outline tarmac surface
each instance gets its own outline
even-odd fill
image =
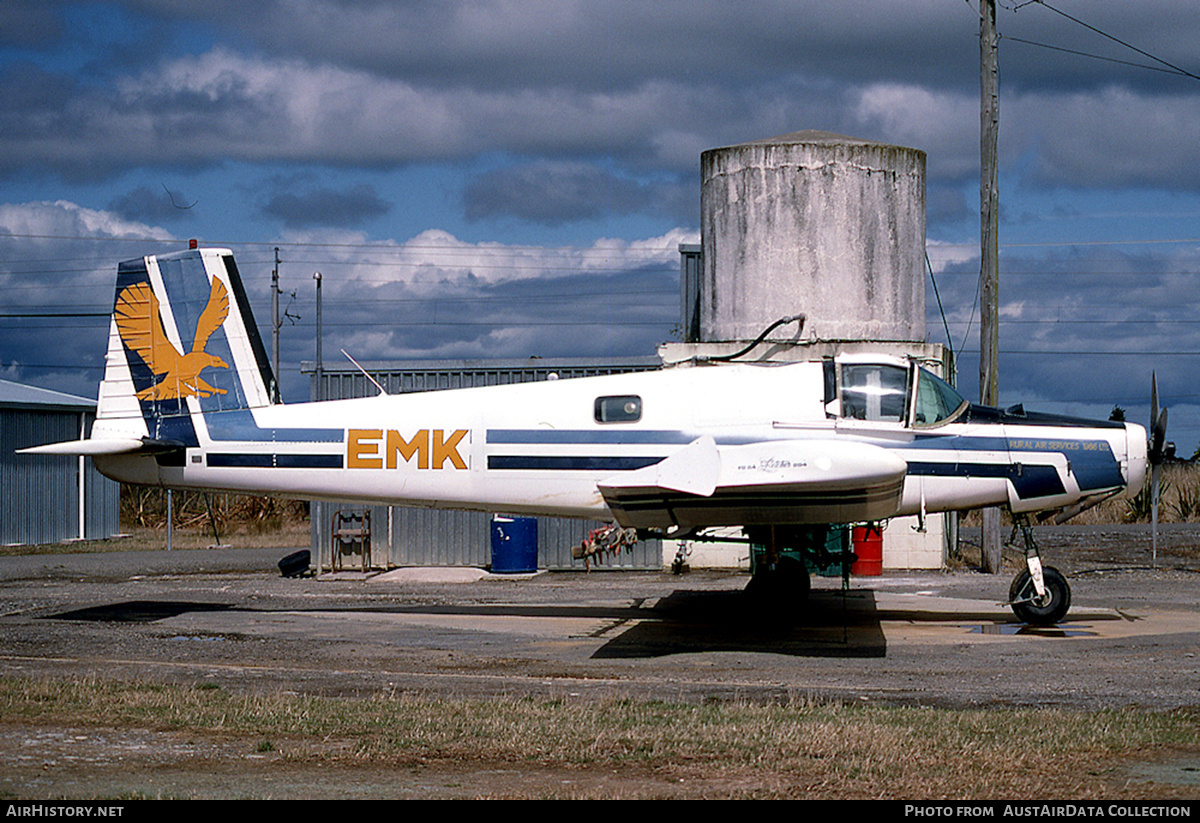
[[[865,578],[814,578],[813,594],[782,622],[743,592],[746,574],[697,570],[685,574],[612,572],[492,575],[477,569],[404,569],[375,575],[349,572],[304,579],[282,579],[274,565],[288,550],[237,549],[0,557],[0,675],[41,677],[96,676],[339,695],[366,694],[385,689],[470,697],[521,694],[613,696],[691,701],[804,697],[940,706],[1178,707],[1200,704],[1200,526],[1163,527],[1157,564],[1152,566],[1146,528],[1121,526],[1038,529],[1046,561],[1068,573],[1074,606],[1062,625],[1040,629],[1020,625],[1003,601],[1014,571],[989,576],[971,570],[901,573]]]
[[[1200,525],[1164,527],[1155,563],[1146,527],[1039,528],[1044,560],[1068,573],[1074,607],[1061,625],[1036,630],[1018,623],[1003,601],[1016,566],[999,576],[969,570],[894,573],[850,580],[816,577],[812,596],[780,621],[743,591],[748,575],[730,572],[491,575],[477,569],[404,569],[378,574],[347,572],[318,578],[283,579],[275,568],[286,549],[130,552],[0,558],[0,676],[59,679],[76,677],[211,686],[232,690],[357,697],[384,692],[487,699],[494,696],[541,695],[572,701],[611,697],[696,702],[809,699],[946,707],[1136,708],[1155,711],[1200,705]],[[0,717],[0,796],[8,799],[211,798],[727,797],[731,790],[719,773],[681,781],[668,771],[440,762],[407,767],[288,758],[254,749],[258,738],[153,727],[73,725]],[[1195,753],[1171,749],[1114,766],[1097,779],[1132,796],[1190,798],[1200,787]],[[750,777],[777,792],[770,769]]]

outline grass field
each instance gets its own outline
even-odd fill
[[[1196,787],[1132,785],[1125,779],[1125,765],[1140,759],[1162,759],[1200,752],[1200,712],[1092,712],[1030,709],[955,711],[797,702],[783,705],[732,702],[697,705],[625,700],[573,701],[542,699],[447,700],[384,693],[364,700],[288,695],[235,694],[205,683],[190,687],[83,680],[4,680],[0,681],[0,716],[22,726],[151,728],[181,731],[190,737],[219,736],[250,753],[267,754],[280,774],[292,767],[487,770],[506,764],[560,775],[591,771],[655,777],[650,786],[640,778],[624,788],[615,777],[598,796],[662,796],[656,785],[685,786],[683,796],[850,798],[1180,798]],[[532,796],[578,796],[552,781]],[[531,796],[527,788],[500,790],[502,796]]]

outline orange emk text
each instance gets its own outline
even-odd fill
[[[454,469],[467,469],[467,464],[458,451],[459,443],[469,434],[469,430],[456,430],[446,435],[442,429],[421,429],[407,439],[395,430],[368,429],[348,429],[347,434],[347,468],[396,469],[400,464],[415,460],[418,469],[444,469],[448,460]]]

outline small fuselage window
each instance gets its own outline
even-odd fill
[[[596,398],[594,406],[594,417],[597,423],[607,423],[632,422],[639,420],[642,414],[642,402],[639,396],[627,395],[623,396],[604,396]]]

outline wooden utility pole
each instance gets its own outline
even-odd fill
[[[279,265],[280,261],[279,254],[279,247],[274,247],[274,266],[272,274],[272,333],[273,355],[274,385],[269,387],[272,403],[279,403],[281,398],[279,389],[280,369],[279,343],[281,324],[279,313]]]
[[[315,354],[316,364],[315,369],[316,393],[315,400],[325,400],[325,394],[323,379],[323,366],[322,343],[323,330],[322,323],[322,274],[318,271],[313,274],[316,291],[316,327]]]
[[[998,375],[998,188],[997,155],[999,109],[998,104],[998,75],[996,15],[995,0],[980,0],[981,176],[980,200],[981,216],[981,264],[980,279],[981,313],[980,368],[980,400],[983,405],[999,406]],[[999,508],[983,510],[982,558],[981,564],[985,572],[999,572],[1001,563],[1001,526]]]

